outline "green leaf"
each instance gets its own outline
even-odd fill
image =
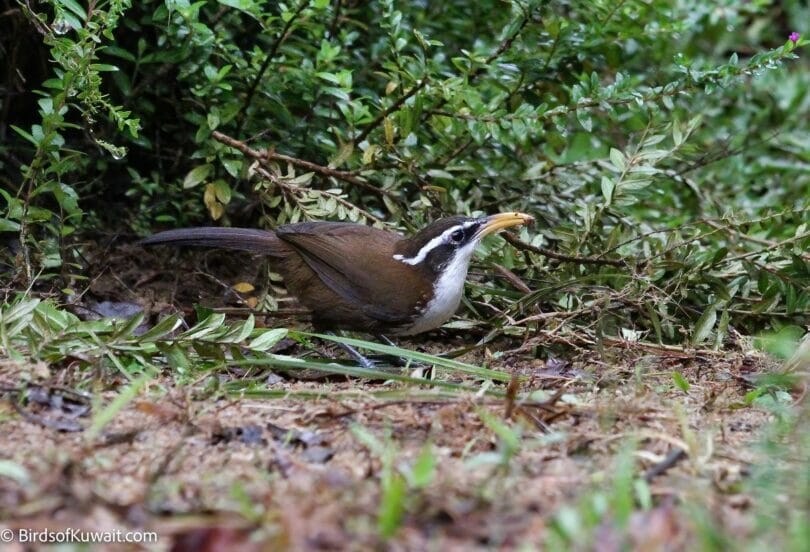
[[[152,342],[162,338],[166,335],[175,330],[182,324],[183,320],[181,314],[177,313],[165,318],[142,335],[138,337],[138,341],[143,342]]]
[[[576,112],[577,119],[583,128],[586,132],[591,132],[593,128],[593,123],[591,113],[586,109],[578,109]]]
[[[790,358],[799,347],[800,340],[804,332],[804,328],[793,325],[787,325],[782,327],[778,331],[761,333],[754,341],[755,347],[779,358],[784,359]]]
[[[191,365],[191,361],[182,347],[175,343],[158,342],[157,345],[158,349],[165,354],[169,366],[176,372],[180,374],[186,373]]]
[[[494,416],[484,409],[478,407],[477,412],[479,417],[482,421],[491,431],[497,435],[508,451],[517,451],[521,443],[521,437],[519,431],[514,429],[498,418]]]
[[[143,321],[145,316],[145,312],[139,312],[125,321],[125,322],[113,335],[113,339],[117,339],[123,337],[130,337],[134,331]]]
[[[350,429],[355,438],[372,453],[376,456],[380,457],[385,454],[385,447],[381,441],[370,431],[366,428],[358,424],[351,424]]]
[[[411,484],[417,488],[422,488],[426,487],[432,483],[435,476],[436,468],[436,458],[433,452],[433,447],[427,442],[422,449],[413,466],[412,471]]]
[[[323,92],[340,100],[346,101],[350,101],[350,95],[344,90],[340,88],[328,86],[320,88]]]
[[[238,178],[244,162],[240,159],[223,159],[221,162],[230,176],[234,178]]]
[[[83,7],[75,0],[57,0],[59,4],[65,7],[69,10],[83,21],[87,21],[87,14]]]
[[[208,128],[213,131],[219,126],[221,121],[218,113],[214,111],[208,113],[206,118],[207,122]]]
[[[705,311],[698,320],[693,331],[692,342],[693,346],[696,346],[704,342],[709,336],[717,320],[717,305],[712,305],[705,310]]]
[[[672,125],[673,141],[676,147],[680,146],[683,142],[683,135],[679,125],[677,121],[674,121]]]
[[[317,72],[316,76],[328,82],[335,84],[340,84],[340,80],[338,76],[334,74],[326,72]]]
[[[109,64],[97,64],[91,64],[91,69],[100,72],[117,72],[121,70],[117,66]]]
[[[231,201],[232,191],[228,183],[221,179],[219,179],[213,182],[214,190],[215,195],[218,201],[223,204],[227,204]]]
[[[679,389],[685,393],[689,393],[690,385],[680,372],[674,371],[672,374],[672,378],[675,384]]]
[[[26,324],[30,322],[34,311],[41,303],[39,299],[26,299],[20,301],[9,308],[4,305],[4,310],[0,311],[0,322],[6,326],[21,320]]]
[[[246,339],[253,331],[255,324],[255,319],[251,313],[244,322],[232,326],[230,330],[216,340],[221,343],[240,343]]]
[[[98,410],[94,417],[90,427],[85,435],[88,440],[92,440],[96,438],[107,424],[136,397],[156,375],[158,373],[150,368],[145,371],[136,379],[123,389],[118,394],[105,408]]]
[[[24,138],[35,146],[39,147],[39,140],[37,139],[31,134],[21,128],[14,125],[10,125],[12,129]]]
[[[15,232],[20,230],[20,223],[15,221],[10,220],[6,218],[0,218],[0,232]]]
[[[11,460],[0,459],[0,477],[9,479],[15,481],[19,484],[26,484],[30,482],[30,476],[28,470],[23,466]]]
[[[392,537],[396,533],[400,526],[405,509],[406,483],[403,477],[396,472],[392,472],[388,477],[383,478],[382,485],[382,493],[378,519],[378,528],[381,536],[385,539]]]
[[[277,328],[265,331],[264,331],[250,342],[247,346],[250,350],[265,351],[270,349],[287,336],[288,330],[284,328]]]
[[[221,313],[213,313],[188,330],[176,336],[178,340],[194,340],[207,338],[219,330],[223,329],[225,318],[225,314]]]
[[[614,166],[619,172],[624,172],[626,168],[626,164],[624,154],[619,150],[615,148],[610,148],[610,158],[611,162]]]
[[[605,200],[605,205],[610,205],[612,201],[615,188],[615,181],[605,176],[603,176],[601,180],[601,188],[603,196]]]
[[[213,169],[213,165],[209,164],[205,164],[196,167],[187,174],[183,182],[183,188],[186,189],[192,188],[198,185],[206,179],[211,173]]]

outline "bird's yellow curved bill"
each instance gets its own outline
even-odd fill
[[[534,223],[534,217],[525,213],[515,212],[508,212],[506,213],[500,213],[487,217],[484,225],[479,229],[478,234],[481,237],[491,234],[510,227]]]

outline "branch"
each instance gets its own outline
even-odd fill
[[[704,221],[708,226],[729,234],[739,239],[753,243],[766,246],[770,249],[775,249],[783,245],[786,242],[777,242],[775,241],[748,235],[735,229],[730,226],[722,225],[710,219]],[[810,261],[810,254],[806,253],[802,253],[797,255],[807,261]]]
[[[530,18],[531,14],[527,12],[524,6],[518,4],[523,12],[522,20],[515,32],[504,39],[496,49],[486,58],[485,63],[469,73],[467,83],[470,84],[479,76],[485,72],[488,65],[497,59],[509,50],[528,22]],[[422,120],[424,120],[435,111],[439,110],[449,102],[446,98],[442,98],[433,110],[424,110],[422,116]]]
[[[328,191],[306,188],[286,182],[273,175],[270,171],[263,167],[258,167],[256,171],[269,181],[280,187],[291,191],[291,192],[300,194],[306,191],[331,198],[351,210],[357,211],[369,220],[379,223],[383,222],[380,218],[346,200],[339,195]]]
[[[596,257],[584,257],[570,256],[554,252],[548,249],[538,247],[523,241],[510,232],[503,232],[503,236],[505,240],[516,248],[520,250],[532,252],[549,258],[565,262],[570,262],[580,264],[590,264],[614,266],[624,268],[628,268],[628,263],[623,260],[604,259]]]
[[[742,254],[726,259],[727,262],[732,262],[745,259],[754,256],[770,252],[810,237],[810,231],[806,231],[801,234],[791,237],[793,238],[786,239],[780,242],[769,242],[769,245],[761,250],[753,251]]]
[[[657,477],[667,472],[679,462],[687,457],[686,451],[680,447],[676,447],[668,454],[664,460],[650,468],[644,475],[644,480],[649,484]]]
[[[240,134],[246,119],[247,110],[253,99],[257,90],[259,84],[281,45],[285,41],[289,35],[293,24],[301,13],[309,4],[309,0],[302,0],[290,19],[286,23],[281,33],[278,38],[273,44],[268,54],[251,84],[241,109],[237,126],[236,134]]]
[[[523,12],[523,17],[521,22],[513,34],[504,39],[495,51],[493,52],[486,58],[485,63],[470,74],[468,82],[470,82],[484,72],[489,64],[494,61],[510,49],[513,43],[520,34],[530,19],[530,15],[522,5],[518,4]]]
[[[384,110],[370,123],[361,131],[359,135],[354,138],[353,143],[356,145],[360,143],[377,127],[383,122],[385,118],[393,112],[397,111],[408,99],[414,95],[426,85],[428,81],[427,77],[424,77],[417,85],[413,87],[405,94],[398,99],[390,106]]]
[[[521,280],[516,274],[507,268],[499,264],[494,264],[495,270],[508,281],[517,289],[523,293],[528,294],[532,291],[526,283]]]
[[[218,131],[214,131],[212,135],[215,140],[238,150],[247,156],[261,162],[270,160],[287,162],[294,166],[300,167],[327,177],[333,177],[372,192],[380,196],[384,196],[398,203],[399,199],[391,192],[380,188],[358,177],[352,172],[336,170],[328,167],[322,166],[312,162],[278,153],[270,150],[262,151],[255,150],[243,142],[226,135]]]

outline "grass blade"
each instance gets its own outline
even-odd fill
[[[323,340],[341,343],[380,353],[399,357],[418,362],[428,363],[441,368],[474,376],[485,379],[507,382],[511,379],[511,374],[481,367],[446,358],[401,348],[358,339],[322,334],[303,332],[295,332],[296,334],[309,337],[315,337]]]

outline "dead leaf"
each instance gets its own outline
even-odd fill
[[[254,291],[255,287],[251,283],[245,282],[239,282],[232,286],[235,291],[239,293],[249,293]]]

